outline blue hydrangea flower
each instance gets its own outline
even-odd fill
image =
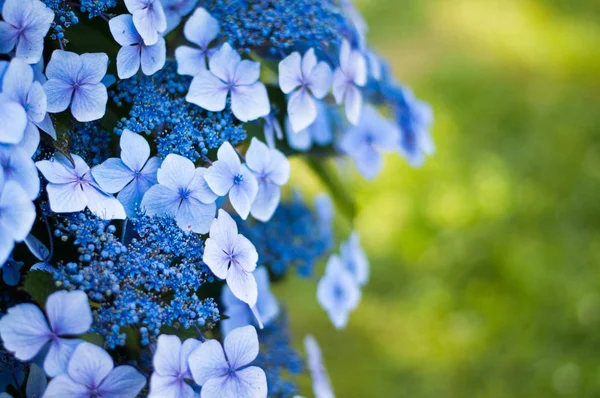
[[[24,242],[30,251],[40,262],[36,263],[32,265],[31,270],[41,270],[47,272],[53,273],[55,270],[53,266],[49,264],[49,262],[51,255],[50,251],[48,249],[41,241],[31,234],[29,234],[24,241]]]
[[[103,191],[93,179],[89,167],[82,158],[75,154],[71,154],[74,165],[63,155],[57,152],[53,160],[45,160],[36,162],[37,167],[49,183],[46,188],[48,195],[51,210],[57,213],[68,213],[82,211],[87,207],[94,214],[103,219],[122,219],[126,217],[124,208],[117,199]]]
[[[237,225],[228,213],[220,209],[217,217],[211,224],[209,238],[206,240],[203,261],[219,279],[225,279],[233,294],[251,307],[255,305],[257,300],[257,284],[252,272],[257,268],[258,254],[253,244],[245,237],[238,233]]]
[[[417,100],[411,90],[404,88],[402,91],[405,103],[405,107],[399,108],[396,112],[397,118],[400,122],[400,139],[399,152],[408,162],[411,166],[416,167],[423,165],[427,156],[432,155],[435,151],[435,147],[429,131],[433,122],[433,114],[429,105],[422,101]]]
[[[307,356],[307,363],[311,375],[313,386],[313,392],[316,398],[336,398],[332,388],[330,380],[323,362],[321,350],[315,338],[311,335],[306,335],[304,341],[304,345]]]
[[[36,213],[35,207],[22,187],[15,181],[5,181],[4,173],[0,170],[0,264],[4,264],[11,253],[15,242],[20,242],[24,240],[32,228]]]
[[[19,147],[12,147],[0,146],[0,168],[3,172],[5,181],[14,181],[20,185],[26,193],[28,198],[32,200],[38,197],[40,188],[40,181],[35,164],[28,153],[23,149]]]
[[[179,155],[170,154],[164,160],[157,173],[158,184],[150,188],[144,195],[141,206],[148,216],[166,214],[175,218],[179,227],[184,230],[204,234],[208,232],[216,210],[215,201],[217,197],[209,187],[205,179],[208,172],[205,168],[196,168],[190,160]]]
[[[121,158],[110,158],[101,164],[92,168],[92,174],[95,180],[104,191],[113,194],[119,192],[117,198],[123,205],[128,216],[134,216],[146,192],[157,183],[157,171],[162,161],[157,157],[150,158],[150,147],[147,141],[143,137],[124,128],[120,141]]]
[[[248,366],[257,356],[259,352],[259,343],[256,330],[252,325],[233,330],[225,338],[223,346],[216,340],[208,340],[202,343],[189,357],[189,367],[195,382],[202,386],[201,397],[206,398],[237,397],[241,396],[251,398],[267,398],[267,385],[266,376],[263,370],[256,366]]]
[[[177,71],[179,74],[195,76],[206,69],[206,61],[216,51],[209,48],[210,43],[216,38],[219,33],[219,23],[203,8],[197,8],[184,26],[184,34],[187,40],[197,45],[200,49],[187,46],[180,46],[175,51],[175,55],[178,67]]]
[[[258,192],[252,204],[250,212],[254,218],[264,222],[268,221],[272,216],[276,209],[279,203],[281,194],[281,186],[288,182],[290,175],[290,164],[287,158],[279,151],[275,149],[271,149],[256,138],[252,138],[251,143],[246,153],[246,163],[248,167],[255,175],[258,182]]]
[[[0,335],[6,349],[14,353],[16,358],[23,361],[28,361],[32,359],[49,343],[49,349],[44,360],[44,368],[49,377],[53,377],[67,370],[67,364],[75,347],[81,343],[81,339],[74,339],[70,337],[86,333],[92,325],[92,315],[87,296],[83,291],[58,291],[49,296],[45,304],[46,315],[34,304],[25,303],[9,308],[7,314],[0,319]]]
[[[237,298],[228,286],[224,286],[221,297],[223,303],[225,307],[225,312],[229,318],[221,321],[221,333],[226,336],[233,330],[243,326],[252,325],[255,319],[259,327],[268,326],[277,316],[280,310],[279,305],[275,296],[270,289],[269,275],[266,266],[261,266],[255,270],[254,275],[257,285],[258,298],[255,306],[251,308],[245,303]]]
[[[163,36],[167,34],[177,27],[180,23],[182,18],[187,15],[195,9],[197,4],[198,0],[161,0],[162,5],[166,16],[167,25],[167,29],[163,32]]]
[[[41,59],[43,50],[43,41],[54,19],[54,12],[48,8],[45,4],[38,0],[6,0],[2,8],[2,16],[5,20],[0,22],[0,53],[6,54],[16,47],[15,57],[24,58],[28,64],[35,64]]]
[[[106,73],[108,64],[108,56],[103,53],[86,53],[81,55],[71,52],[56,50],[53,53],[46,69],[46,74],[48,81],[43,85],[47,98],[47,111],[53,113],[65,111],[71,104],[71,111],[76,120],[83,122],[93,121],[102,118],[105,113],[108,96],[106,86],[101,82]]]
[[[399,133],[397,127],[391,121],[380,116],[376,109],[370,106],[366,106],[360,122],[357,126],[352,127],[346,131],[341,139],[340,144],[341,149],[350,156],[353,160],[357,169],[362,176],[370,180],[375,178],[381,171],[383,164],[383,160],[380,151],[389,152],[396,150],[398,147],[398,139]]]
[[[194,397],[194,389],[185,381],[193,379],[188,364],[188,359],[191,353],[200,346],[201,342],[192,338],[188,339],[182,344],[181,340],[176,335],[163,335],[158,336],[156,350],[152,359],[153,371],[150,381],[150,391],[147,398],[164,398],[169,397],[180,398]]]
[[[159,33],[164,32],[167,28],[167,22],[164,10],[160,0],[125,0],[125,4],[128,11],[132,14],[135,27],[143,39],[145,44],[149,46],[156,44],[160,37]]]
[[[358,10],[353,4],[352,0],[340,0],[340,4],[345,13],[353,24],[358,34],[358,42],[361,49],[366,46],[366,35],[368,31],[368,26],[366,22]]]
[[[321,101],[316,101],[317,111],[317,117],[314,123],[309,126],[305,129],[297,132],[294,131],[290,123],[289,119],[286,119],[286,134],[288,145],[295,150],[303,152],[308,151],[315,144],[321,146],[329,145],[333,139],[333,132],[330,121],[329,108],[326,104]]]
[[[340,246],[341,261],[345,267],[351,274],[358,285],[362,286],[366,284],[369,278],[369,261],[362,248],[360,242],[359,232],[353,231],[347,241],[343,242]]]
[[[258,192],[258,183],[255,177],[246,165],[242,165],[236,152],[229,142],[224,142],[217,152],[218,160],[213,163],[208,169],[205,176],[207,182],[209,186],[217,195],[222,196],[229,194],[230,201],[233,207],[243,219],[246,219],[250,211],[252,204],[256,197]]]
[[[59,375],[50,381],[44,394],[44,398],[60,398],[69,397],[84,398],[109,397],[130,398],[135,398],[146,384],[146,378],[132,366],[126,365],[114,367],[114,362],[110,355],[100,347],[90,343],[82,342],[75,349],[68,363],[65,373]]]
[[[164,38],[159,37],[154,45],[146,45],[142,37],[135,28],[132,15],[124,14],[111,19],[109,22],[109,27],[112,35],[116,42],[122,46],[117,55],[117,72],[120,79],[126,79],[136,74],[141,66],[142,72],[146,75],[152,75],[164,66],[166,59],[166,44]]]
[[[327,63],[323,62],[318,62],[313,48],[307,51],[303,57],[297,52],[291,54],[279,63],[279,84],[282,91],[286,94],[290,94],[288,101],[288,116],[292,127],[295,132],[301,131],[313,124],[317,117],[317,113],[318,109],[314,99],[322,99],[326,96],[330,89],[332,80],[332,74],[331,69]]]
[[[329,259],[326,268],[325,274],[319,281],[317,292],[317,299],[320,304],[327,312],[334,326],[338,329],[343,329],[347,324],[350,312],[356,308],[359,303],[361,295],[359,288],[353,277],[347,270],[340,259],[337,255],[332,255]]]
[[[265,141],[270,148],[276,148],[275,140],[277,137],[277,140],[282,140],[284,136],[283,135],[283,131],[281,125],[277,119],[276,116],[272,113],[264,117],[264,131]]]
[[[226,106],[228,94],[231,94],[231,106],[232,112],[240,121],[245,122],[257,119],[270,113],[270,104],[266,88],[263,83],[258,81],[260,74],[260,63],[241,59],[240,55],[226,42],[209,60],[210,70],[201,71],[192,81],[186,100],[210,111],[222,111]]]
[[[363,99],[360,87],[366,86],[367,80],[367,65],[364,57],[358,50],[352,50],[348,41],[343,40],[340,52],[340,66],[335,70],[333,78],[333,93],[337,104],[345,103],[345,110],[347,118],[352,124],[356,125],[360,122],[363,105]]]

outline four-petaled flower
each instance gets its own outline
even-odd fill
[[[313,48],[307,51],[303,58],[297,51],[291,54],[279,63],[279,84],[282,91],[286,94],[291,94],[288,101],[288,116],[292,127],[295,132],[299,132],[305,129],[315,122],[317,117],[318,111],[314,98],[321,99],[327,95],[331,86],[332,76],[331,69],[327,63],[323,62],[318,62]]]
[[[167,22],[164,10],[160,0],[124,0],[127,10],[132,14],[134,26],[143,39],[145,44],[148,46],[155,45],[161,36],[158,34],[164,32],[167,28]]]
[[[6,0],[2,8],[2,15],[5,21],[0,21],[0,53],[5,54],[16,48],[16,57],[25,59],[27,63],[32,64],[37,63],[41,59],[43,50],[43,41],[54,19],[54,12],[42,2],[38,0]]]
[[[4,263],[11,253],[15,242],[21,242],[26,238],[33,225],[36,213],[35,207],[22,187],[15,181],[5,181],[4,172],[0,169],[0,264]]]
[[[82,158],[77,155],[71,154],[74,165],[62,154],[56,153],[54,159],[36,162],[36,166],[48,181],[47,190],[51,210],[57,213],[67,213],[81,211],[87,208],[97,216],[104,219],[124,219],[126,215],[122,204],[115,198],[105,193],[93,179],[89,167]]]
[[[195,382],[202,387],[201,398],[233,398],[237,397],[258,398],[267,397],[267,385],[266,376],[263,370],[256,366],[245,367],[257,357],[259,350],[259,343],[256,331],[252,325],[232,330],[225,338],[223,346],[216,340],[208,340],[201,344],[189,357],[189,367]]]
[[[340,66],[335,70],[333,78],[333,94],[338,105],[345,101],[345,111],[347,118],[352,124],[357,125],[361,117],[363,102],[362,94],[360,88],[366,85],[367,81],[367,65],[364,57],[358,50],[352,50],[349,43],[345,40],[343,40],[340,53]]]
[[[258,183],[255,177],[246,165],[242,165],[236,152],[229,142],[224,142],[217,152],[218,160],[213,163],[208,169],[205,176],[207,182],[209,186],[217,195],[222,196],[229,194],[230,201],[233,207],[243,219],[246,219],[250,211],[252,204],[256,197],[258,192]]]
[[[133,367],[128,365],[114,366],[113,359],[104,349],[88,342],[83,342],[75,348],[70,359],[65,373],[59,375],[50,381],[44,394],[43,398],[63,398],[67,397],[88,398],[135,398],[146,384],[146,378]]]
[[[398,129],[391,121],[380,116],[377,110],[371,106],[367,106],[364,110],[360,123],[346,131],[341,139],[340,146],[342,150],[350,156],[353,160],[357,169],[362,176],[370,180],[376,177],[379,173],[383,165],[383,160],[380,151],[389,152],[393,151],[398,148],[398,140],[399,134]]]
[[[92,168],[92,174],[95,180],[104,191],[113,194],[119,192],[117,198],[123,205],[128,216],[134,216],[146,192],[157,183],[157,171],[161,163],[160,158],[156,157],[150,158],[150,147],[147,141],[143,137],[124,128],[120,141],[121,158],[110,158],[101,164]]]
[[[333,133],[330,120],[330,111],[328,106],[322,101],[316,101],[317,111],[317,119],[309,126],[307,128],[297,132],[294,131],[288,117],[286,120],[286,134],[288,145],[292,148],[298,151],[307,151],[315,144],[322,146],[330,144],[333,139]]]
[[[120,79],[125,79],[129,78],[137,73],[141,65],[142,72],[146,75],[152,75],[164,66],[166,59],[166,44],[164,38],[159,37],[155,44],[151,45],[146,45],[134,25],[132,16],[128,14],[124,14],[111,19],[109,22],[109,27],[112,35],[116,42],[122,46],[117,55],[117,72]]]
[[[180,24],[182,18],[187,15],[194,10],[197,4],[198,0],[160,0],[164,10],[166,17],[167,25],[167,29],[163,32],[163,36],[167,34],[174,29]]]
[[[257,284],[252,272],[257,268],[258,254],[253,244],[245,237],[238,233],[237,225],[228,213],[220,209],[217,217],[211,224],[209,237],[206,241],[203,260],[213,273],[220,279],[225,279],[233,294],[251,307],[255,305],[257,300]]]
[[[288,182],[290,175],[290,165],[288,159],[279,151],[275,149],[271,149],[256,138],[252,138],[251,143],[246,153],[246,163],[248,167],[256,176],[258,183],[258,192],[252,204],[250,212],[254,218],[264,222],[268,221],[272,216],[276,209],[279,203],[281,194],[281,186]]]
[[[81,55],[71,52],[56,50],[53,53],[46,69],[46,74],[48,81],[43,85],[47,98],[47,112],[56,113],[64,111],[71,105],[71,111],[76,120],[83,122],[93,121],[102,118],[105,114],[108,97],[107,90],[103,83],[101,82],[106,73],[108,64],[108,56],[103,53],[86,53]]]
[[[144,195],[141,206],[147,215],[164,214],[174,217],[179,227],[184,230],[204,234],[208,232],[216,211],[215,201],[217,197],[207,184],[205,178],[207,170],[203,168],[195,168],[194,164],[187,158],[174,154],[169,154],[162,163],[157,173],[158,184],[150,188]]]
[[[5,316],[0,319],[0,336],[7,350],[13,352],[16,358],[23,361],[28,361],[32,359],[49,343],[50,347],[44,361],[44,368],[47,374],[52,377],[64,372],[75,347],[81,343],[81,339],[66,338],[86,333],[92,325],[92,313],[88,301],[87,295],[81,291],[69,292],[62,290],[48,296],[45,307],[46,315],[35,305],[30,303],[20,304],[10,308]]]
[[[349,313],[356,308],[359,303],[361,295],[359,288],[353,277],[344,266],[340,259],[337,255],[332,255],[329,259],[326,268],[325,275],[320,279],[317,290],[317,300],[327,312],[332,322],[337,329],[343,329],[346,325],[348,321]]]
[[[199,49],[190,47],[185,45],[178,47],[175,51],[175,55],[178,67],[177,71],[179,74],[195,76],[206,69],[206,59],[210,57],[216,50],[209,48],[210,43],[216,38],[219,32],[219,23],[203,8],[197,8],[184,26],[184,34],[187,40],[197,45]]]
[[[154,354],[152,362],[154,368],[150,380],[150,391],[147,398],[183,398],[194,397],[194,392],[191,386],[185,382],[192,379],[188,364],[188,358],[193,351],[200,346],[201,342],[192,338],[188,339],[182,344],[181,340],[176,335],[167,335],[163,334],[158,337],[156,351]]]
[[[228,93],[231,93],[231,109],[236,118],[243,122],[255,120],[270,113],[270,104],[265,85],[258,80],[260,75],[260,63],[241,59],[240,55],[226,42],[209,60],[210,70],[201,71],[192,81],[186,100],[210,111],[222,111],[226,106]]]

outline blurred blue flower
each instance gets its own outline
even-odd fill
[[[77,121],[86,122],[102,118],[105,113],[108,96],[106,87],[101,82],[106,73],[108,64],[108,56],[103,53],[87,53],[80,55],[70,52],[55,49],[46,68],[46,74],[48,81],[43,85],[47,98],[47,111],[53,113],[65,111],[71,104],[71,112]]]
[[[104,397],[135,398],[140,392],[146,383],[145,377],[132,366],[126,365],[114,367],[114,362],[110,355],[100,347],[87,342],[82,342],[75,349],[68,363],[65,373],[59,375],[50,381],[44,394],[44,398],[62,398],[66,397],[89,398]]]
[[[435,151],[435,147],[429,131],[433,123],[433,114],[430,106],[426,103],[415,98],[414,94],[407,88],[402,88],[402,92],[404,101],[402,107],[398,107],[396,111],[396,116],[399,121],[400,131],[399,152],[408,162],[411,166],[416,167],[422,166],[427,156],[432,155]]]
[[[195,9],[197,4],[198,0],[161,0],[162,5],[166,16],[167,25],[167,29],[162,33],[164,37],[165,36],[179,25],[181,21],[181,19],[187,15]]]
[[[333,248],[334,238],[332,222],[335,215],[334,211],[334,207],[328,195],[321,193],[314,197],[314,205],[317,217],[318,226],[320,238],[327,249]]]
[[[291,54],[279,63],[279,84],[282,91],[286,94],[290,94],[288,101],[288,115],[292,128],[296,133],[305,129],[315,122],[318,110],[314,98],[318,99],[322,99],[326,96],[330,89],[332,81],[332,74],[331,69],[326,62],[317,62],[315,52],[312,48],[307,51],[303,57],[297,52]]]
[[[148,216],[166,214],[175,218],[179,227],[184,230],[204,234],[208,232],[216,210],[215,201],[217,197],[207,184],[205,178],[208,173],[205,168],[196,168],[190,160],[179,155],[171,154],[164,159],[157,173],[158,184],[150,188],[144,195],[141,206]]]
[[[184,45],[178,47],[175,51],[175,55],[178,67],[177,71],[179,74],[195,76],[206,69],[206,61],[217,50],[209,49],[210,43],[216,38],[219,33],[219,23],[203,8],[197,8],[184,26],[184,34],[187,40],[197,45],[199,49]]]
[[[366,85],[367,81],[367,66],[365,58],[359,51],[351,49],[350,44],[347,40],[343,40],[340,52],[340,66],[335,70],[333,78],[333,93],[337,104],[345,103],[345,110],[348,121],[355,125],[360,122],[363,105],[363,97],[360,88]]]
[[[276,149],[271,149],[256,138],[252,138],[251,143],[246,153],[246,163],[248,167],[254,174],[258,182],[258,192],[252,204],[250,212],[254,218],[264,222],[268,221],[272,216],[276,209],[279,203],[281,194],[281,186],[288,182],[290,175],[290,164],[288,160],[281,152]]]
[[[119,192],[117,198],[123,205],[128,216],[134,216],[146,192],[157,183],[157,171],[161,163],[160,157],[150,157],[150,147],[145,138],[125,128],[120,138],[121,158],[109,158],[101,164],[92,168],[92,174],[95,180],[104,191],[113,194]]]
[[[257,300],[257,284],[252,272],[257,268],[258,254],[253,244],[245,237],[238,233],[237,225],[228,213],[220,209],[217,217],[211,224],[209,238],[206,240],[203,261],[218,278],[225,279],[233,294],[251,307],[255,305]]]
[[[201,397],[206,398],[234,397],[243,396],[255,398],[267,398],[267,385],[266,376],[263,370],[256,366],[248,366],[257,356],[259,352],[259,343],[256,330],[252,325],[233,330],[225,338],[223,346],[216,340],[208,340],[202,343],[189,357],[189,366],[195,382],[202,386]]]
[[[0,265],[4,263],[11,253],[15,242],[20,242],[24,240],[32,228],[36,213],[35,207],[22,187],[15,181],[5,181],[4,173],[0,170]]]
[[[75,154],[71,154],[74,165],[62,153],[56,153],[53,160],[45,160],[36,162],[37,167],[49,183],[46,187],[51,210],[57,213],[66,213],[82,211],[87,207],[94,214],[103,219],[122,219],[126,217],[124,208],[117,199],[103,191],[93,179],[89,167],[82,158]]]
[[[2,8],[2,16],[5,21],[0,21],[0,53],[5,54],[16,48],[15,56],[19,58],[24,58],[28,64],[35,64],[41,59],[43,50],[43,41],[54,19],[54,12],[48,8],[45,4],[38,0],[6,0]]]
[[[174,335],[163,335],[158,336],[156,350],[152,359],[153,368],[153,372],[150,379],[150,391],[147,398],[163,398],[168,397],[183,398],[194,397],[194,389],[185,381],[193,379],[188,364],[188,358],[193,351],[200,346],[201,342],[192,338],[188,339],[182,344],[180,338]]]
[[[152,75],[164,66],[166,59],[166,44],[164,38],[159,37],[154,45],[146,45],[141,36],[135,28],[132,15],[124,14],[111,19],[109,22],[109,27],[112,35],[116,42],[122,46],[117,55],[117,72],[120,79],[126,79],[136,74],[141,66],[142,72],[146,75]]]
[[[260,74],[260,63],[241,59],[240,55],[226,42],[209,60],[210,70],[201,71],[192,81],[186,100],[210,111],[221,111],[226,108],[227,96],[231,92],[231,108],[234,115],[241,121],[245,122],[257,119],[270,113],[270,104],[265,85],[258,81]]]
[[[307,128],[297,132],[294,131],[290,123],[289,119],[286,119],[286,134],[288,145],[295,150],[303,152],[309,150],[315,144],[321,146],[329,145],[333,139],[333,133],[330,121],[330,107],[321,101],[316,101],[317,113],[316,120],[309,126]]]
[[[340,259],[337,255],[332,255],[329,259],[326,267],[325,274],[319,281],[317,292],[317,299],[319,303],[327,312],[334,326],[338,329],[343,329],[347,324],[350,312],[356,308],[359,303],[361,295],[359,288],[353,277],[347,270]]]
[[[313,392],[316,398],[333,398],[335,397],[328,374],[324,365],[321,350],[315,338],[311,335],[306,335],[304,341],[304,345],[307,356],[307,363],[312,378],[313,388]]]
[[[86,333],[92,325],[92,315],[87,296],[84,292],[79,291],[69,292],[62,290],[49,295],[45,305],[46,315],[34,304],[25,303],[9,308],[7,314],[0,319],[0,335],[6,349],[14,353],[16,358],[23,361],[28,361],[33,358],[49,343],[50,347],[44,360],[44,368],[49,377],[53,377],[65,371],[74,348],[83,341],[76,339],[63,337],[70,337]]]
[[[275,139],[279,140],[283,140],[283,131],[281,125],[274,114],[270,112],[270,114],[264,117],[264,131],[265,141],[270,148],[276,148]]]
[[[208,169],[205,176],[207,182],[209,186],[217,195],[222,196],[229,194],[229,198],[233,207],[243,219],[246,219],[250,211],[252,204],[256,197],[258,192],[258,183],[255,177],[246,165],[242,165],[236,152],[229,142],[224,142],[217,152],[218,160],[213,163]]]
[[[353,231],[347,241],[343,242],[340,246],[340,250],[341,260],[344,266],[350,273],[353,277],[356,283],[360,286],[362,286],[366,284],[369,278],[369,261],[362,248],[360,242],[360,238],[357,231]]]
[[[145,45],[150,46],[156,44],[161,36],[158,34],[164,32],[167,28],[167,22],[164,10],[160,0],[124,0],[127,10],[132,14],[134,26],[144,40]]]

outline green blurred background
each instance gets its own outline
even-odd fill
[[[388,156],[384,173],[371,184],[353,173],[349,178],[350,189],[358,197],[359,213],[355,223],[371,261],[371,279],[364,291],[363,300],[344,331],[336,331],[316,301],[316,281],[291,278],[274,289],[290,311],[295,343],[301,349],[303,335],[312,332],[320,343],[337,397],[600,397],[600,60],[600,1],[468,0],[357,0],[370,27],[369,40],[379,52],[390,59],[399,80],[412,87],[418,97],[430,102],[436,115],[433,133],[438,153],[420,169],[412,169],[398,156]],[[309,378],[301,379],[302,394],[312,396]],[[295,167],[294,179],[306,178],[309,172]],[[343,238],[350,230],[339,229]]]

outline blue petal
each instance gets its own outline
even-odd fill
[[[46,93],[47,101],[47,111],[51,113],[57,113],[66,110],[71,102],[74,90],[73,85],[62,80],[54,79],[50,79],[44,83],[43,87]]]
[[[188,46],[180,46],[175,51],[175,57],[177,61],[177,72],[178,74],[194,76],[205,70],[206,70],[206,59],[205,52],[202,50],[192,48]]]
[[[76,120],[82,122],[86,122],[100,119],[105,115],[108,96],[106,87],[101,82],[96,84],[87,84],[79,86],[74,92],[71,108],[72,113]]]
[[[214,203],[206,204],[192,198],[185,200],[183,200],[177,212],[176,219],[178,225],[181,229],[201,234],[205,234],[208,233],[216,212],[216,206]]]
[[[146,378],[132,366],[126,365],[121,365],[112,370],[100,385],[98,389],[99,392],[103,398],[137,397],[145,385],[146,383]]]
[[[234,369],[238,369],[252,362],[258,354],[259,350],[259,342],[256,330],[253,326],[246,326],[234,330],[228,334],[224,341],[224,350],[231,367]]]
[[[201,49],[206,49],[210,43],[212,41],[216,38],[219,32],[219,26],[218,21],[214,18],[203,8],[197,8],[187,21],[184,27],[184,34],[187,40],[198,45]]]
[[[71,83],[77,79],[78,75],[82,68],[83,64],[81,57],[76,53],[60,50],[55,50],[52,54],[49,62],[46,68],[46,75],[48,79],[55,79],[60,80],[66,83]]]
[[[143,41],[141,37],[135,28],[132,15],[128,14],[123,14],[109,20],[109,28],[113,37],[117,43],[124,47],[142,43]]]
[[[227,83],[232,83],[234,80],[236,68],[241,61],[240,55],[228,43],[224,43],[221,47],[209,60],[210,71],[221,80]]]
[[[6,94],[0,93],[0,143],[15,144],[19,143],[22,140],[27,123],[27,116],[24,108],[18,103],[7,98]]]
[[[229,193],[229,198],[233,207],[238,213],[242,219],[246,219],[250,211],[251,206],[258,192],[258,184],[256,179],[250,170],[244,165],[243,165],[239,173],[243,176],[241,183],[235,184],[232,187]]]
[[[0,319],[0,334],[5,348],[14,354],[17,359],[27,361],[32,359],[50,339],[51,333],[45,318],[43,314],[37,306],[33,304],[19,304],[19,305],[9,308],[7,314]]]
[[[48,319],[53,331],[57,335],[77,335],[85,333],[90,329],[92,322],[92,313],[88,301],[87,295],[82,291],[75,291],[71,292],[63,291],[59,291],[50,295],[47,300],[45,308]]]
[[[92,174],[95,180],[104,191],[108,193],[116,193],[120,191],[134,179],[135,175],[133,171],[123,163],[122,159],[114,158],[110,158],[101,164],[92,168]]]
[[[236,118],[243,122],[252,121],[269,114],[271,110],[268,96],[266,88],[263,83],[257,82],[248,86],[236,86],[231,92],[231,105],[232,111]]]
[[[117,73],[120,79],[127,79],[131,77],[137,73],[139,69],[141,61],[141,50],[140,46],[123,46],[117,54]]]
[[[113,369],[114,363],[110,355],[103,349],[91,343],[83,342],[77,346],[73,353],[68,365],[67,371],[70,378],[80,384],[88,386],[98,387]]]
[[[195,104],[207,110],[215,112],[221,111],[225,109],[227,96],[229,88],[226,84],[214,75],[211,71],[203,70],[197,75],[193,79],[186,97],[187,101]]]
[[[142,72],[146,75],[152,75],[163,67],[165,63],[166,59],[166,44],[164,39],[161,36],[154,45],[150,46],[142,46],[141,51],[141,64]]]
[[[129,167],[129,169],[136,172],[140,172],[143,168],[150,156],[150,147],[145,138],[138,134],[134,133],[127,129],[124,129],[120,139],[121,157],[125,165]]]

